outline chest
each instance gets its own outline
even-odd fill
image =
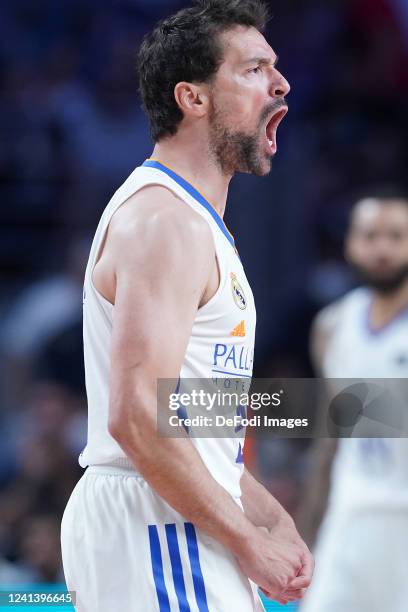
[[[329,345],[325,360],[326,376],[349,378],[404,378],[408,376],[408,319],[393,325],[377,333],[372,332],[361,322],[341,325],[336,331]]]

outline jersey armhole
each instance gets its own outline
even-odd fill
[[[224,288],[227,281],[227,265],[225,256],[223,256],[223,250],[219,244],[218,245],[218,240],[214,239],[214,233],[210,227],[210,228],[214,244],[215,255],[215,259],[219,274],[219,281],[218,288],[210,299],[197,310],[197,313],[201,315],[216,302],[219,296],[222,292]]]

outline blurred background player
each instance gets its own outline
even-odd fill
[[[407,609],[408,585],[406,578],[408,537],[408,440],[403,438],[356,438],[335,440],[321,439],[315,445],[305,502],[301,507],[303,528],[308,541],[312,542],[328,496],[327,511],[318,535],[316,550],[316,574],[315,581],[301,607],[301,612],[402,612]],[[363,285],[318,313],[312,332],[312,351],[317,373],[327,378],[406,378],[408,374],[408,199],[388,198],[367,198],[357,203],[352,213],[350,226],[346,240],[346,258]]]

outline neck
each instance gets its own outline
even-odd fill
[[[374,327],[381,327],[386,324],[391,320],[402,310],[408,305],[408,281],[401,286],[401,287],[391,294],[385,294],[374,291],[371,312],[371,322]]]
[[[220,168],[210,159],[208,151],[208,143],[199,138],[192,139],[190,134],[187,138],[181,129],[175,136],[163,139],[155,145],[151,158],[161,162],[172,169],[195,187],[208,201],[222,219],[224,215],[227,199],[229,184],[232,176],[223,175]]]

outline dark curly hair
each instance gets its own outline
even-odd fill
[[[230,28],[239,25],[254,27],[260,31],[264,30],[268,17],[268,9],[262,0],[196,0],[193,6],[185,9],[159,22],[153,31],[145,36],[138,54],[137,66],[138,70],[140,91],[144,109],[149,119],[151,136],[155,143],[164,137],[174,135],[183,116],[174,96],[174,88],[179,81],[209,83],[216,73],[221,62],[223,51],[219,41],[219,35]]]

